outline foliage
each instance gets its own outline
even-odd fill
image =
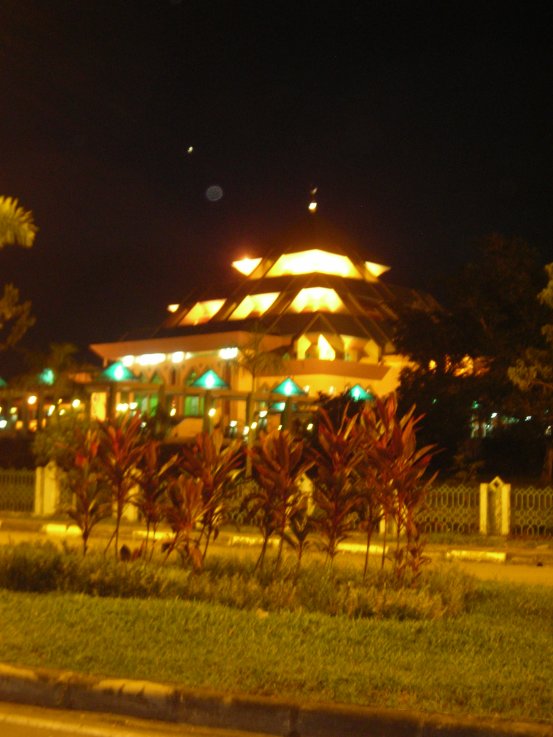
[[[2,295],[0,298],[0,351],[14,346],[35,323],[35,319],[31,314],[31,301],[20,302],[20,297],[19,290],[12,284],[6,284]]]
[[[508,370],[508,375],[511,381],[523,391],[533,396],[533,402],[532,415],[545,416],[545,423],[549,428],[549,441],[546,448],[545,460],[542,473],[544,481],[550,481],[553,477],[553,445],[551,441],[551,398],[553,394],[553,323],[549,322],[542,325],[541,331],[545,344],[537,341],[530,347],[526,348],[522,358],[518,358]],[[553,307],[553,263],[549,263],[545,268],[548,280],[547,284],[538,295],[538,301],[550,311],[547,319],[551,319]]]
[[[279,544],[275,567],[280,565],[287,528],[295,521],[296,533],[301,534],[299,515],[305,511],[306,503],[301,490],[301,479],[313,463],[304,457],[304,445],[302,441],[295,438],[287,431],[276,430],[264,436],[261,441],[251,450],[254,474],[257,485],[254,490],[246,499],[245,503],[252,517],[256,518],[263,539],[263,543],[258,565],[262,568],[270,536],[275,533],[279,538]],[[303,533],[307,530],[306,521],[303,525]]]
[[[62,478],[72,495],[73,503],[66,507],[65,511],[80,529],[83,546],[83,555],[87,553],[88,541],[92,530],[101,520],[111,516],[111,505],[110,490],[102,471],[102,467],[99,461],[99,452],[100,444],[98,427],[86,428],[77,426],[69,444],[64,450],[66,454],[67,463],[66,472]]]
[[[0,351],[13,346],[35,322],[31,314],[31,302],[19,302],[19,290],[12,284],[6,284],[0,300]],[[0,248],[12,244],[30,248],[34,242],[38,227],[34,224],[32,213],[21,207],[16,199],[0,195]]]
[[[357,416],[349,417],[345,412],[337,426],[322,407],[318,413],[318,448],[311,448],[310,459],[317,470],[314,480],[313,500],[317,510],[314,516],[315,526],[322,539],[323,547],[331,563],[336,556],[338,544],[346,539],[355,527],[360,504],[360,499],[356,488],[354,474],[363,457],[362,437],[358,429]]]
[[[32,247],[37,232],[37,228],[33,220],[33,216],[31,212],[24,209],[15,198],[0,196],[0,248],[9,245],[17,245],[25,247]]]
[[[119,555],[119,532],[121,520],[125,506],[132,501],[132,493],[137,481],[137,468],[144,455],[148,436],[143,432],[141,415],[126,414],[116,419],[108,419],[99,423],[99,436],[100,442],[98,459],[101,466],[101,471],[110,487],[112,500],[115,507],[115,527],[114,532],[108,543],[108,548],[115,540],[115,557]]]
[[[173,482],[176,471],[178,459],[176,454],[172,455],[167,461],[163,462],[161,458],[161,442],[152,438],[148,438],[145,443],[143,453],[137,464],[135,479],[139,491],[133,498],[133,503],[138,509],[146,524],[146,538],[144,542],[144,555],[153,554],[157,528],[163,518],[163,505],[169,486]],[[151,533],[153,537],[151,550],[148,551]]]
[[[255,611],[306,611],[353,618],[438,619],[460,615],[468,610],[475,598],[475,581],[468,576],[450,569],[447,574],[436,570],[427,572],[412,586],[404,587],[392,573],[373,571],[370,581],[364,580],[358,566],[337,565],[331,570],[316,560],[309,560],[299,572],[290,560],[269,576],[256,575],[254,560],[212,557],[206,564],[201,576],[195,575],[189,570],[140,559],[125,563],[92,551],[84,558],[70,550],[63,551],[51,543],[39,544],[22,543],[18,545],[0,547],[0,587],[17,591],[55,591],[79,593],[94,596],[185,599],[220,604]]]
[[[415,403],[425,419],[419,431],[424,444],[438,443],[444,452],[434,458],[433,465],[450,470],[456,458],[458,463],[475,427],[480,427],[489,422],[492,414],[521,420],[528,415],[528,399],[508,379],[507,370],[539,337],[539,327],[543,309],[534,298],[543,281],[536,252],[520,239],[493,235],[478,243],[475,256],[444,289],[444,307],[433,311],[417,310],[402,314],[395,341],[399,351],[410,358],[414,364],[402,373],[399,394],[401,412],[405,412]]]
[[[397,402],[394,395],[389,395],[385,400],[378,400],[363,413],[363,426],[365,430],[365,460],[363,467],[368,482],[376,492],[376,496],[382,507],[385,520],[393,519],[396,530],[396,547],[394,555],[395,571],[399,579],[403,578],[408,568],[416,577],[420,572],[420,566],[425,562],[415,517],[424,503],[426,492],[432,479],[422,481],[435,450],[434,445],[417,448],[416,427],[421,418],[414,418],[414,406],[405,416],[397,417]],[[402,534],[407,538],[402,545]],[[369,513],[374,518],[374,510]]]
[[[240,472],[243,461],[243,450],[239,441],[234,441],[223,448],[223,434],[217,430],[210,434],[205,432],[197,435],[195,442],[192,446],[184,446],[182,450],[179,465],[186,474],[202,482],[202,496],[204,504],[204,513],[200,521],[201,529],[200,539],[203,546],[202,559],[205,559],[211,538],[216,539],[221,524],[226,521],[229,496],[233,485]]]
[[[203,559],[200,547],[200,538],[194,532],[208,512],[208,506],[203,497],[203,483],[201,479],[196,479],[182,474],[169,486],[168,501],[165,507],[164,516],[175,535],[166,550],[167,558],[172,551],[177,551],[183,563],[190,562],[195,570],[201,570]]]
[[[83,438],[87,428],[91,428],[95,425],[86,421],[79,415],[68,412],[64,415],[54,414],[43,429],[37,431],[33,441],[32,448],[35,459],[38,466],[44,466],[53,460],[59,468],[65,471],[69,470],[73,464],[71,448],[75,447],[75,438]]]

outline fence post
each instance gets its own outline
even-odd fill
[[[507,536],[510,534],[511,524],[511,484],[503,484],[501,488],[501,535]]]
[[[59,470],[55,462],[51,461],[47,465],[43,470],[42,503],[41,515],[54,515],[58,510],[60,502],[60,489]]]
[[[479,506],[480,514],[480,534],[484,535],[488,535],[488,483],[480,483],[480,502]]]
[[[40,466],[35,468],[35,481],[34,500],[33,511],[35,515],[42,515],[44,507],[44,467]]]

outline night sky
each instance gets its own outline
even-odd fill
[[[368,259],[391,265],[390,282],[431,289],[471,255],[473,239],[493,231],[522,237],[541,250],[544,262],[553,260],[552,172],[553,3],[525,2],[308,2],[180,0],[0,0],[0,194],[15,196],[34,213],[40,231],[34,248],[1,251],[3,281],[13,280],[33,303],[38,323],[25,340],[30,346],[71,340],[79,345],[116,339],[130,329],[162,321],[167,303],[178,301],[198,285],[220,282],[232,259],[283,243],[301,246],[314,228],[320,240],[350,242]],[[311,189],[317,186],[317,215],[307,213]],[[217,185],[223,197],[211,202],[205,193]]]

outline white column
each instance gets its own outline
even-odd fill
[[[510,532],[511,512],[511,484],[503,484],[501,488],[501,535],[508,536]]]
[[[488,533],[488,483],[480,483],[480,502],[479,506],[480,512],[480,534],[487,535]]]

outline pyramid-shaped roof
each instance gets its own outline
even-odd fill
[[[320,248],[310,245],[305,248],[291,247],[271,250],[264,255],[236,260],[232,264],[235,279],[226,287],[217,285],[199,294],[168,306],[170,315],[150,336],[158,338],[202,334],[257,330],[268,334],[295,337],[311,332],[353,336],[367,340],[372,339],[386,351],[393,350],[392,341],[399,310],[404,306],[434,306],[433,300],[426,295],[382,281],[381,277],[390,268],[365,258],[350,248],[341,246]]]

